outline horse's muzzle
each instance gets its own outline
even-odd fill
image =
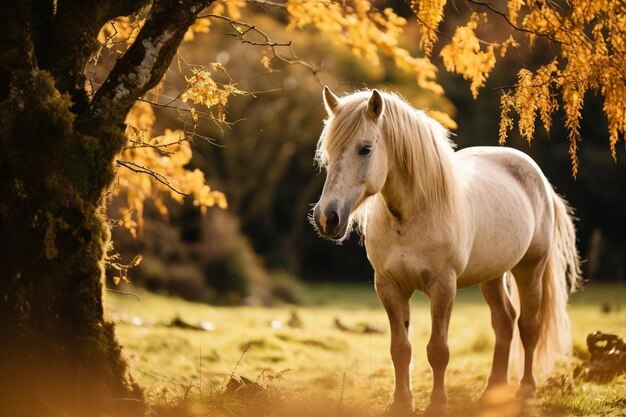
[[[342,217],[341,211],[339,206],[339,202],[335,199],[330,202],[323,210],[318,202],[314,209],[314,219],[318,232],[324,237],[335,240],[341,239],[345,235],[347,228],[347,219]]]

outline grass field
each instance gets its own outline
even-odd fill
[[[389,337],[386,316],[370,286],[318,285],[309,289],[310,301],[308,306],[254,307],[215,307],[139,292],[140,302],[134,297],[108,293],[108,305],[113,314],[125,319],[116,330],[129,358],[134,375],[146,389],[150,403],[162,415],[175,416],[234,415],[353,416],[381,415],[388,403],[393,386],[393,371],[389,354]],[[517,414],[518,405],[510,402],[496,409],[476,405],[490,368],[494,339],[489,320],[489,311],[475,288],[459,292],[452,319],[449,338],[451,358],[447,374],[447,383],[451,416],[479,415],[496,417]],[[626,377],[622,376],[607,385],[568,380],[563,383],[540,383],[537,399],[524,409],[531,415],[594,416],[626,416]],[[626,335],[626,289],[615,286],[589,286],[571,298],[570,315],[572,321],[575,349],[579,357],[586,353],[585,336],[595,330]],[[418,294],[412,300],[411,341],[413,345],[413,365],[412,382],[416,408],[421,411],[427,404],[431,383],[431,372],[426,359],[425,348],[430,330],[428,299]],[[165,322],[177,316],[190,323],[204,322],[213,331],[202,331],[160,326],[138,326],[128,323],[135,316],[147,321]],[[384,330],[382,334],[349,332],[336,328],[335,318],[348,327],[361,328],[365,325]],[[239,375],[257,382],[263,389],[251,383],[235,391],[228,383],[232,375]],[[571,363],[560,365],[555,375],[571,377],[573,368],[581,359],[574,357]],[[291,328],[288,323],[293,311],[300,320],[302,328]],[[602,305],[610,306],[610,313],[602,312]]]

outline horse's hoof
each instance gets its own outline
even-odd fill
[[[423,417],[446,417],[448,416],[447,409],[446,405],[441,403],[430,403],[424,411],[423,413]]]
[[[479,399],[479,402],[485,404],[498,404],[510,401],[512,399],[515,397],[515,388],[507,383],[501,383],[497,384],[489,384],[486,386]]]
[[[415,415],[413,406],[412,402],[395,402],[390,405],[387,409],[384,414],[385,417],[414,417]]]
[[[533,384],[522,384],[518,390],[516,394],[516,398],[522,400],[528,400],[533,398],[536,390],[536,386]]]

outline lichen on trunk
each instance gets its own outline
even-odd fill
[[[0,325],[0,415],[40,416],[64,414],[82,416],[113,412],[117,415],[138,415],[143,411],[142,391],[132,380],[114,332],[114,324],[107,320],[103,297],[103,260],[109,240],[109,229],[104,213],[103,196],[112,177],[112,169],[94,172],[81,165],[94,163],[90,158],[75,158],[76,148],[86,137],[74,134],[74,118],[68,96],[59,94],[49,73],[38,71],[25,76],[0,110],[2,120],[11,122],[0,129],[0,135],[5,151],[1,159],[0,216],[3,238],[1,242]],[[87,179],[76,172],[90,173]]]

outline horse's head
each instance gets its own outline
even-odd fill
[[[322,236],[335,240],[341,240],[349,234],[352,214],[366,198],[379,192],[385,183],[387,172],[387,152],[382,135],[381,124],[382,115],[385,106],[383,98],[377,90],[355,94],[341,100],[331,92],[329,88],[325,86],[323,95],[325,106],[329,116],[319,142],[316,157],[321,166],[326,168],[327,176],[321,197],[314,209],[313,216],[317,229]]]

